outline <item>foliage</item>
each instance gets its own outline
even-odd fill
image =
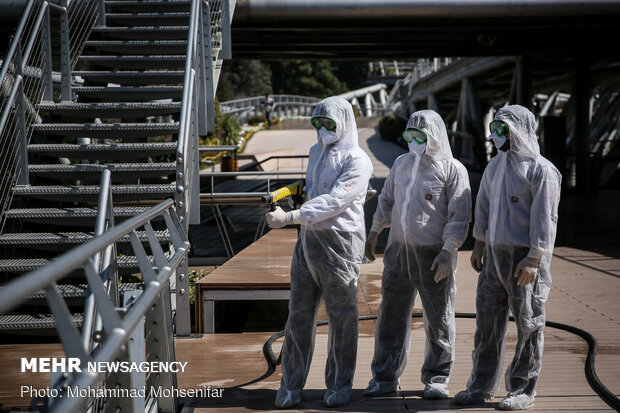
[[[326,97],[346,92],[347,88],[345,84],[338,79],[334,73],[335,69],[328,60],[312,61],[292,60],[294,61],[279,61],[269,62],[272,74],[272,82],[274,93],[279,94],[293,94],[307,96],[322,97]]]
[[[229,115],[223,115],[222,120],[220,125],[221,131],[221,135],[220,140],[223,145],[237,145],[239,138],[239,134],[241,130],[241,127],[237,121],[233,116]]]
[[[195,304],[196,298],[196,291],[195,286],[197,281],[198,281],[210,273],[211,271],[205,272],[202,268],[199,273],[195,271],[190,271],[188,279],[189,283],[189,287],[190,305]]]
[[[265,115],[254,115],[249,118],[247,122],[249,125],[254,126],[258,125],[260,123],[265,122],[267,121]]]
[[[406,120],[397,117],[391,116],[386,116],[381,118],[379,122],[379,132],[382,138],[388,140],[395,141],[399,141],[402,131],[405,130],[407,122]]]
[[[225,101],[248,97],[274,93],[279,94],[297,94],[305,96],[324,97],[335,95],[351,90],[358,89],[365,86],[367,75],[367,63],[362,61],[339,61],[315,60],[311,61],[297,60],[263,62],[256,60],[232,60],[224,62],[217,90],[217,96],[221,101]]]
[[[263,95],[267,93],[272,94],[272,73],[267,65],[257,60],[226,60],[223,65],[217,89],[217,97],[222,101],[227,101],[246,97]]]
[[[216,96],[215,103],[215,131],[208,133],[205,137],[201,138],[201,144],[212,145],[235,145],[238,143],[241,127],[233,116],[222,114],[218,99]]]

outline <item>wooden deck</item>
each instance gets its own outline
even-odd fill
[[[587,330],[598,339],[599,345],[596,366],[597,373],[602,382],[616,394],[620,393],[620,306],[615,295],[620,286],[620,260],[585,251],[568,248],[557,248],[552,267],[553,287],[547,307],[548,320],[572,325]],[[261,348],[272,333],[246,333],[242,334],[207,334],[199,338],[175,340],[178,361],[189,361],[188,370],[178,378],[179,387],[198,388],[205,386],[224,389],[221,398],[188,400],[188,407],[194,407],[196,412],[211,412],[274,411],[273,402],[281,377],[279,367],[270,375]],[[412,319],[413,329],[409,363],[402,377],[400,391],[380,398],[367,398],[361,394],[371,376],[370,365],[373,353],[375,320],[360,321],[360,329],[357,368],[351,402],[342,408],[329,409],[322,404],[324,390],[323,371],[326,358],[327,327],[320,327],[317,332],[313,362],[298,411],[352,411],[356,412],[437,411],[488,411],[493,409],[505,394],[503,383],[494,401],[483,407],[462,408],[451,404],[450,400],[428,401],[422,398],[423,385],[420,381],[420,371],[424,350],[424,333],[421,319]],[[547,327],[545,331],[545,349],[542,373],[533,412],[585,412],[612,411],[588,385],[584,372],[587,345],[582,339],[568,332]],[[450,384],[451,395],[464,388],[470,371],[475,319],[457,319],[456,360]],[[362,265],[358,293],[359,314],[376,314],[381,299],[380,287],[383,264],[380,256],[376,262]],[[459,255],[456,308],[457,312],[474,312],[477,274],[469,266],[469,251],[461,251]],[[270,233],[271,241],[253,245],[252,256],[262,249],[265,256],[278,256],[283,250],[269,251],[269,245],[283,244],[283,238],[291,237],[289,247],[294,244],[295,232],[290,230],[275,230]],[[248,267],[240,264],[249,257],[242,252],[230,262],[229,270],[237,265],[246,271],[237,273],[242,279],[248,276],[249,267],[254,274],[268,272],[269,260],[256,260]],[[509,329],[506,364],[510,362],[516,340],[516,328],[511,324]],[[274,352],[279,353],[282,339],[274,343]],[[325,311],[322,307],[318,319],[326,319]],[[422,310],[417,300],[414,311]],[[277,266],[273,273],[280,273],[283,269]]]

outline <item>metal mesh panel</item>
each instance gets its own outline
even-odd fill
[[[13,36],[11,47],[15,46],[13,54],[4,59],[2,73],[7,73],[0,81],[0,114],[5,114],[4,126],[0,124],[0,187],[0,233],[3,228],[7,210],[12,200],[12,191],[19,178],[18,164],[21,156],[18,151],[20,133],[25,132],[25,141],[29,143],[32,132],[31,124],[41,123],[36,106],[42,100],[44,84],[43,73],[51,71],[51,62],[44,57],[44,45],[43,26],[37,18],[44,4],[43,0],[33,2],[33,6],[23,18],[25,22],[21,36]],[[71,57],[71,67],[75,64],[80,53],[98,15],[97,0],[72,1],[68,11],[68,17]],[[9,99],[14,91],[17,76],[20,72],[20,61],[21,63],[22,84],[13,99]],[[51,12],[50,20],[53,26],[60,22],[56,12]],[[51,32],[52,37],[58,36],[59,27],[52,27]],[[18,102],[23,100],[23,105],[19,114]],[[23,118],[25,130],[20,127]],[[53,41],[51,48],[56,49]]]

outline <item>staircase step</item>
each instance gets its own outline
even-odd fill
[[[91,33],[91,38],[114,39],[139,40],[144,39],[153,40],[157,39],[178,40],[187,39],[189,26],[184,25],[179,26],[144,26],[140,27],[126,26],[102,26],[94,27]]]
[[[108,169],[112,172],[111,177],[113,182],[129,179],[135,180],[148,177],[159,177],[176,173],[176,163],[117,163],[115,164],[32,164],[28,166],[30,174],[59,179],[75,179],[83,182],[87,180],[99,180],[103,171]]]
[[[0,259],[0,272],[23,273],[33,271],[48,264],[51,260],[40,258],[28,258],[24,259]],[[137,258],[134,256],[119,256],[117,259],[117,268],[122,274],[135,273],[139,273],[139,268]],[[151,256],[149,257],[150,262],[153,263],[155,259]]]
[[[152,13],[106,13],[106,26],[153,26],[160,25],[164,26],[179,25],[185,25],[189,24],[189,12],[156,12]]]
[[[109,0],[105,2],[107,12],[138,12],[142,11],[151,12],[184,12],[188,11],[191,4],[191,1],[180,1],[178,0],[172,1],[113,1]]]
[[[116,102],[123,101],[155,100],[158,99],[181,99],[183,91],[183,86],[134,86],[107,87],[88,86],[84,87],[72,87],[73,92],[81,98],[93,99],[99,101],[105,100],[109,101],[112,100]]]
[[[187,44],[187,40],[91,40],[85,42],[85,50],[95,50],[101,52],[125,55],[133,55],[137,53],[148,55],[154,54],[158,55],[167,54],[183,54],[186,50]]]
[[[24,208],[20,209],[11,209],[6,212],[6,218],[9,219],[25,221],[44,224],[49,224],[51,220],[55,224],[69,226],[93,226],[98,212],[96,208]],[[115,220],[118,221],[136,216],[148,210],[150,207],[114,207],[114,214]]]
[[[104,84],[113,83],[123,85],[154,85],[170,83],[182,83],[184,79],[184,71],[74,71],[72,76],[79,76],[89,82]]]
[[[50,200],[73,202],[96,202],[100,191],[100,186],[96,185],[70,186],[18,186],[14,188],[13,194],[17,196],[24,196]],[[162,199],[174,195],[175,183],[170,184],[147,184],[111,185],[111,189],[114,201],[136,201],[150,199]]]
[[[55,329],[56,323],[52,314],[39,314],[37,315],[0,315],[0,331],[26,330]],[[81,327],[83,319],[83,314],[71,314],[72,321],[75,326]]]
[[[25,233],[7,233],[0,235],[0,245],[25,246],[36,249],[53,250],[65,250],[72,247],[89,241],[94,238],[94,233],[90,232],[67,232],[45,233]],[[170,241],[170,234],[166,231],[155,231],[158,241],[163,244]],[[145,231],[136,231],[139,238],[144,243],[149,242]],[[120,243],[129,243],[130,239],[128,235],[119,240]]]
[[[156,136],[160,136],[177,133],[179,129],[179,122],[171,123],[87,123],[83,124],[77,123],[60,123],[38,124],[32,125],[32,130],[36,132],[41,132],[50,135],[55,135],[67,137],[109,138],[114,139],[132,140]]]
[[[88,289],[88,285],[84,283],[78,284],[58,284],[57,286],[63,298],[66,300],[75,302],[80,299],[83,304],[83,300],[86,296]],[[39,304],[43,305],[46,304],[47,293],[46,290],[38,290],[28,297],[28,304]],[[144,289],[144,283],[119,283],[118,286],[120,293],[133,290]]]
[[[109,56],[83,55],[78,58],[79,62],[92,65],[96,67],[104,67],[116,69],[134,69],[138,70],[161,69],[183,69],[185,65],[185,55],[158,55],[146,56],[142,55],[128,56]]]
[[[72,144],[36,144],[28,145],[28,152],[52,156],[85,159],[91,159],[102,160],[145,159],[149,157],[166,155],[175,153],[177,144],[174,142],[164,142],[162,143],[134,143],[112,144],[88,144],[84,145]]]
[[[49,112],[55,114],[73,117],[81,117],[94,118],[95,116],[101,118],[131,118],[151,116],[157,116],[180,113],[182,102],[176,102],[163,103],[153,102],[118,102],[114,103],[106,102],[102,103],[44,103],[37,105],[40,110]]]

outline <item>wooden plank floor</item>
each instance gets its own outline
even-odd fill
[[[553,286],[547,308],[548,320],[573,325],[589,331],[598,339],[599,345],[596,367],[599,378],[617,395],[620,391],[620,307],[615,293],[620,291],[619,260],[585,251],[558,247],[552,266]],[[279,368],[267,376],[267,367],[261,348],[271,334],[265,333],[206,335],[198,339],[176,339],[177,357],[180,361],[189,361],[189,371],[179,376],[179,386],[189,388],[208,386],[224,389],[222,397],[188,401],[196,412],[211,412],[274,411],[273,402],[281,377]],[[323,374],[327,349],[327,327],[320,327],[317,332],[314,358],[298,411],[353,411],[357,412],[406,411],[488,411],[493,409],[505,394],[503,379],[496,399],[484,407],[462,408],[452,405],[450,401],[427,401],[421,397],[423,388],[420,378],[425,336],[421,319],[412,319],[413,328],[409,362],[402,377],[399,392],[379,398],[364,398],[362,392],[371,376],[370,367],[373,352],[375,320],[361,321],[357,365],[351,402],[342,408],[328,409],[322,403],[324,388]],[[531,412],[587,412],[612,411],[588,385],[584,373],[587,345],[582,339],[568,332],[548,327],[545,331],[545,348],[542,371],[535,404]],[[464,388],[470,371],[475,319],[457,319],[456,359],[450,385],[452,395]],[[363,265],[358,290],[358,308],[360,314],[376,314],[381,299],[380,287],[383,265],[380,257],[376,262]],[[477,275],[469,265],[469,251],[461,251],[459,255],[456,308],[457,312],[474,312]],[[506,365],[511,361],[516,339],[516,329],[511,322],[507,338]],[[274,352],[279,353],[281,339],[274,344]],[[318,319],[326,319],[325,311],[321,308]],[[418,299],[414,311],[421,311]]]

